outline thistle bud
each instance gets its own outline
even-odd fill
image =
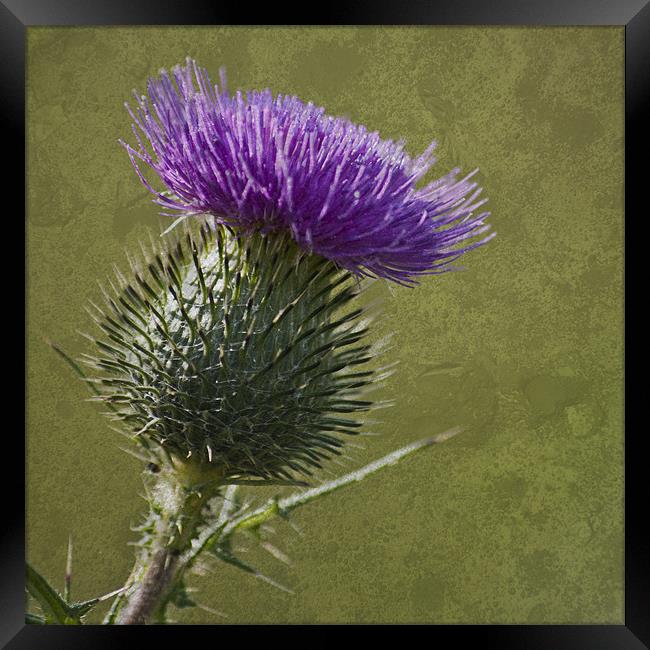
[[[363,343],[368,321],[361,317],[364,310],[352,301],[360,291],[358,279],[326,258],[304,252],[286,235],[255,233],[242,237],[224,226],[202,223],[177,235],[168,237],[141,263],[131,261],[132,276],[129,280],[117,272],[118,282],[105,296],[106,308],[99,310],[96,319],[103,336],[93,339],[96,354],[85,359],[98,373],[91,380],[111,410],[110,414],[144,450],[150,466],[169,465],[191,475],[217,477],[221,483],[239,479],[294,480],[296,476],[311,474],[326,459],[339,453],[345,436],[357,434],[361,425],[353,416],[372,404],[359,398],[359,391],[372,380],[373,372],[363,366],[371,358],[370,346]]]

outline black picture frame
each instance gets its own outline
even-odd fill
[[[257,24],[291,24],[554,25],[614,25],[625,26],[625,156],[626,252],[628,244],[627,214],[639,205],[648,142],[646,120],[650,90],[650,5],[644,0],[452,0],[442,3],[417,0],[390,3],[361,0],[349,4],[330,2],[317,7],[312,3],[282,13],[276,4],[252,10],[250,6],[194,0],[96,0],[0,0],[0,39],[2,87],[1,107],[5,149],[5,195],[22,196],[18,189],[27,181],[24,169],[25,129],[25,28],[37,25],[207,25],[242,24],[254,14]],[[650,546],[643,527],[648,491],[642,452],[644,430],[630,427],[631,387],[626,387],[625,530],[625,623],[621,625],[483,625],[427,626],[427,641],[432,643],[477,644],[485,647],[566,650],[632,649],[650,647]],[[0,542],[0,643],[13,650],[25,648],[81,648],[136,647],[143,642],[153,643],[160,634],[166,643],[186,642],[198,634],[221,644],[229,626],[220,626],[219,638],[209,626],[124,627],[118,626],[86,626],[82,627],[25,625],[24,568],[25,564],[24,483],[17,471],[4,491]],[[17,427],[5,424],[4,441],[5,476],[10,464],[20,467],[19,459],[25,457],[24,441],[16,433]],[[260,626],[243,626],[234,631],[240,644],[252,639],[250,635],[273,632],[271,628]],[[13,212],[5,205],[5,224],[18,222],[19,206]],[[626,319],[625,338],[630,341],[633,323]],[[296,626],[280,626],[293,632],[305,630]],[[635,241],[640,238],[633,224]]]

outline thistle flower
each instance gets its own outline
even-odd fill
[[[69,603],[69,579],[62,599],[35,570],[27,569],[27,587],[48,614],[37,622],[79,622],[94,604],[116,595],[104,622],[130,624],[164,621],[167,605],[193,606],[184,581],[200,557],[208,555],[286,590],[233,553],[233,534],[250,529],[260,541],[264,522],[362,479],[423,448],[450,438],[456,430],[414,442],[360,469],[313,488],[284,498],[276,497],[252,510],[235,493],[239,484],[294,484],[341,450],[344,436],[360,434],[361,424],[354,416],[379,405],[365,399],[367,390],[383,378],[384,372],[367,368],[379,348],[364,342],[370,320],[366,308],[353,305],[364,284],[358,276],[376,276],[411,285],[421,275],[446,271],[454,258],[488,240],[485,213],[474,214],[483,203],[471,174],[458,180],[458,169],[419,189],[415,186],[433,164],[433,144],[418,158],[411,160],[400,142],[385,141],[344,119],[325,116],[323,109],[266,91],[231,96],[211,84],[206,72],[190,60],[184,67],[149,82],[149,98],[142,96],[132,114],[138,149],[125,145],[139,176],[161,206],[195,218],[165,236],[137,261],[130,256],[131,278],[115,269],[116,280],[104,294],[105,306],[89,310],[102,334],[89,337],[95,349],[82,360],[94,370],[90,377],[60,349],[53,347],[90,386],[126,436],[141,447],[136,455],[147,463],[144,481],[149,511],[141,525],[135,566],[122,590],[81,603]],[[169,191],[156,191],[142,175],[138,161],[152,168]],[[283,554],[266,542],[264,547],[280,559]]]
[[[476,213],[486,200],[479,200],[480,188],[471,180],[476,170],[460,179],[458,168],[419,189],[416,185],[434,163],[434,143],[420,156],[412,160],[404,150],[404,143],[381,139],[378,134],[344,119],[327,116],[323,109],[294,97],[272,94],[270,90],[230,94],[211,83],[207,71],[188,58],[187,64],[148,82],[148,96],[138,96],[135,111],[129,107],[138,148],[123,143],[143,184],[155,195],[154,201],[175,215],[211,214],[217,221],[247,231],[283,231],[289,233],[301,248],[318,254],[359,275],[383,277],[402,284],[413,284],[418,276],[443,272],[462,254],[487,241],[486,212]],[[151,168],[169,191],[156,191],[143,175],[140,163]]]

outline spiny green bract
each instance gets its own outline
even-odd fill
[[[301,251],[288,238],[273,234],[239,237],[226,227],[204,224],[167,239],[140,263],[131,261],[133,278],[130,282],[116,270],[117,285],[103,295],[107,306],[93,315],[104,336],[92,339],[97,348],[95,356],[84,358],[99,373],[92,381],[101,399],[109,404],[113,417],[123,422],[129,432],[153,457],[196,463],[216,468],[223,477],[291,480],[295,474],[309,475],[343,445],[340,434],[358,434],[360,425],[350,414],[370,408],[371,402],[359,399],[359,390],[373,380],[373,371],[362,367],[372,356],[369,345],[357,345],[367,331],[368,319],[362,317],[363,309],[349,306],[360,289],[357,280],[330,261]]]

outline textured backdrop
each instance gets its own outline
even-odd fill
[[[276,541],[294,560],[291,569],[260,556],[261,566],[297,592],[288,596],[227,566],[194,580],[201,602],[230,615],[223,620],[201,610],[177,614],[180,622],[244,622],[623,623],[623,28],[39,28],[28,29],[28,352],[27,517],[28,559],[61,588],[69,532],[75,543],[73,595],[83,599],[121,587],[133,561],[131,525],[143,510],[138,463],[117,448],[118,440],[80,383],[45,344],[50,338],[75,355],[85,349],[76,329],[86,329],[85,301],[99,298],[97,284],[138,240],[165,223],[133,172],[117,138],[130,136],[130,123],[123,105],[134,87],[143,91],[146,77],[192,56],[214,74],[225,64],[231,89],[267,87],[324,105],[330,114],[347,116],[390,138],[406,138],[409,153],[418,154],[433,138],[439,141],[437,172],[479,166],[498,238],[462,259],[468,270],[427,279],[415,290],[374,286],[372,294],[383,298],[385,316],[376,333],[396,332],[390,358],[402,362],[382,394],[397,398],[397,406],[384,411],[364,449],[352,449],[349,469],[413,440],[461,424],[462,435],[295,515],[303,536],[279,524]]]

